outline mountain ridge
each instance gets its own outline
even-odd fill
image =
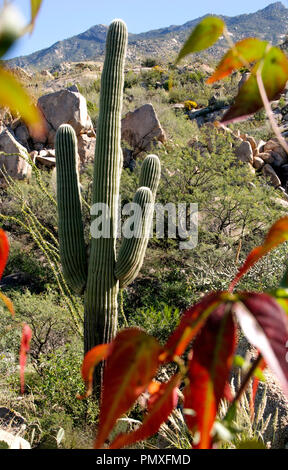
[[[27,55],[8,60],[7,64],[11,67],[19,66],[25,68],[33,68],[38,69],[49,68],[62,62],[72,62],[92,60],[103,60],[105,48],[105,43],[108,25],[98,24],[79,34],[57,42],[46,48]],[[275,2],[262,9],[252,13],[238,15],[234,17],[219,15],[226,23],[233,40],[237,41],[245,37],[253,36],[268,40],[274,44],[282,43],[288,31],[288,9],[280,2]],[[176,55],[193,27],[205,17],[210,15],[207,14],[180,25],[173,25],[136,34],[129,33],[129,41],[127,59],[134,62],[141,61],[145,56],[170,57]],[[225,39],[221,39],[216,45],[209,49],[208,53],[215,57],[219,56],[227,46]]]

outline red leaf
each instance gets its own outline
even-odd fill
[[[160,362],[159,357],[163,349],[155,338],[136,328],[122,330],[111,344],[111,350],[109,355],[104,373],[102,396],[99,421],[99,429],[94,448],[102,448],[112,429],[117,420],[129,409],[137,399],[146,389],[150,383],[156,372]]]
[[[197,334],[209,316],[223,301],[223,293],[219,292],[211,293],[207,295],[198,303],[186,310],[183,314],[179,325],[169,338],[165,346],[167,353],[166,360],[169,361],[173,360],[173,355],[181,356],[191,341]]]
[[[86,398],[91,395],[93,387],[93,375],[95,367],[102,361],[106,359],[108,356],[110,348],[110,344],[101,344],[91,349],[85,356],[82,365],[81,374],[82,372],[82,377],[85,383],[86,389],[86,393],[80,397],[78,394],[77,398],[80,399]]]
[[[2,276],[8,259],[9,251],[9,245],[8,238],[4,230],[0,229],[0,280]]]
[[[277,377],[284,391],[288,395],[288,364],[285,357],[287,352],[286,344],[288,340],[288,320],[286,315],[281,307],[274,298],[264,293],[244,293],[239,296],[240,301],[234,305],[234,310],[243,332],[251,344],[259,350],[267,364]]]
[[[20,374],[21,392],[23,395],[24,391],[24,374],[27,358],[27,354],[29,351],[30,347],[30,343],[32,335],[32,331],[30,327],[26,324],[24,324],[22,330],[22,335],[20,349],[20,356],[19,360],[20,368]]]
[[[189,368],[188,377],[190,383],[184,388],[184,412],[186,421],[189,428],[192,432],[198,431],[200,435],[199,443],[197,445],[198,448],[203,449],[211,448],[212,441],[211,432],[214,423],[220,400],[224,397],[228,379],[232,365],[236,342],[236,330],[232,316],[230,312],[231,307],[224,305],[220,305],[212,314],[208,319],[206,324],[197,338],[193,347],[193,354],[189,361]]]
[[[268,44],[267,41],[262,41],[256,38],[246,38],[238,42],[226,53],[218,65],[214,73],[207,81],[208,84],[211,84],[218,80],[222,79],[231,74],[235,70],[239,69],[245,65],[245,62],[249,64],[253,62],[258,61],[263,57]]]
[[[231,283],[229,287],[229,291],[232,292],[235,286],[241,278],[258,260],[280,244],[284,242],[288,239],[288,217],[283,217],[276,222],[270,229],[266,237],[263,245],[259,246],[252,250],[246,259],[244,263]]]
[[[271,101],[277,97],[284,89],[288,78],[288,60],[283,51],[276,47],[271,47],[265,56],[265,58],[256,64],[251,71],[251,75],[248,80],[244,83],[235,99],[235,102],[222,118],[221,122],[224,124],[240,121],[253,114],[262,108],[263,104],[257,81],[257,73],[260,66],[262,67],[261,75],[264,87],[269,101]]]
[[[156,389],[158,389],[150,398],[148,402],[148,412],[141,426],[134,431],[128,434],[119,434],[112,443],[109,448],[114,449],[130,445],[136,442],[144,440],[156,433],[162,424],[166,421],[173,410],[176,407],[178,399],[177,392],[177,388],[181,381],[181,374],[176,374],[168,383],[163,383]]]

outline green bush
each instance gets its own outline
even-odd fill
[[[139,76],[135,73],[131,71],[127,71],[129,72],[125,73],[124,82],[124,90],[129,89],[133,88],[132,87],[137,85],[139,81]]]
[[[172,331],[175,329],[178,324],[180,317],[180,312],[178,308],[171,307],[164,303],[160,303],[159,309],[152,306],[141,309],[137,309],[134,314],[129,317],[129,326],[137,326],[142,328],[149,334],[156,337],[163,345],[167,340]]]
[[[27,375],[26,382],[26,388],[32,390],[42,411],[42,418],[49,416],[52,408],[57,414],[64,413],[73,419],[73,425],[77,426],[85,424],[94,424],[98,415],[98,405],[95,399],[79,400],[75,395],[84,393],[84,385],[81,377],[80,370],[83,358],[83,353],[80,342],[68,344],[51,354],[47,354],[43,361],[41,378],[37,375],[33,374]]]

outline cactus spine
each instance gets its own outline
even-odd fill
[[[57,187],[60,247],[61,258],[64,274],[69,285],[78,293],[85,293],[84,344],[85,353],[97,344],[111,341],[116,332],[117,322],[117,298],[119,287],[125,287],[137,276],[143,261],[148,240],[155,196],[160,176],[160,163],[157,156],[151,154],[143,162],[140,178],[140,187],[135,194],[134,201],[142,210],[142,221],[140,237],[124,238],[116,259],[116,243],[120,178],[122,169],[121,130],[121,117],[124,76],[124,64],[128,37],[126,25],[120,20],[113,20],[107,34],[105,60],[101,80],[100,110],[98,124],[95,154],[92,204],[101,203],[109,207],[110,234],[109,238],[92,238],[88,264],[86,258],[83,231],[77,167],[77,150],[75,133],[69,125],[61,125],[56,136]]]

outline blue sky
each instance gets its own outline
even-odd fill
[[[40,11],[33,34],[18,41],[9,57],[24,55],[50,46],[59,40],[67,38],[85,31],[95,24],[108,24],[115,18],[122,18],[127,24],[129,32],[137,33],[168,26],[172,24],[182,24],[188,21],[209,13],[220,14],[231,16],[253,12],[263,8],[274,2],[270,0],[244,0],[237,2],[230,0],[147,0],[44,0]],[[21,11],[25,17],[29,18],[30,8],[30,0],[14,0],[13,2]],[[283,0],[282,2],[288,9],[288,0]],[[4,0],[0,0],[2,4]]]

